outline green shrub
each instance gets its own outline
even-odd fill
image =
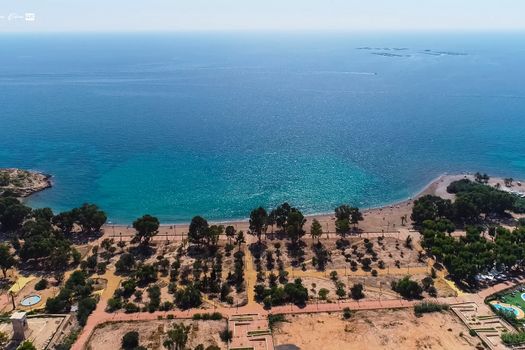
[[[90,297],[86,297],[86,298],[81,299],[78,304],[77,319],[80,325],[84,326],[89,316],[95,309],[97,304],[97,300],[94,298]]]
[[[219,333],[220,337],[223,342],[227,343],[231,341],[233,337],[233,332],[228,330],[229,329],[225,329]]]
[[[286,319],[284,315],[282,314],[271,314],[268,316],[268,320],[269,328],[272,329],[278,323],[282,322],[286,322]]]
[[[38,291],[46,289],[48,286],[48,281],[46,279],[42,279],[36,283],[34,288]]]
[[[509,345],[519,345],[525,343],[525,332],[520,332],[516,333],[512,332],[514,333],[504,333],[500,336],[504,344]]]
[[[446,304],[442,304],[430,302],[423,302],[414,306],[414,311],[416,315],[420,315],[426,313],[440,312],[445,310],[449,310],[449,306]]]
[[[131,302],[128,302],[124,307],[126,313],[135,313],[140,311],[140,310],[139,306]]]
[[[213,312],[215,313],[202,313],[204,314],[198,313],[194,314],[192,318],[194,319],[192,320],[222,320],[223,317],[221,313],[217,312]]]
[[[134,349],[139,346],[139,333],[135,331],[130,331],[123,336],[122,341],[122,348],[126,350],[130,349],[128,350]]]
[[[345,307],[343,310],[343,317],[344,319],[348,319],[351,318],[352,314],[351,309],[349,307]]]

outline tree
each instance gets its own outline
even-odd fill
[[[340,281],[337,281],[336,284],[336,294],[339,298],[343,298],[346,294],[345,287],[346,287],[344,283]]]
[[[139,241],[141,245],[148,245],[152,237],[158,234],[158,230],[160,225],[158,218],[154,217],[150,215],[145,215],[133,222],[133,227],[136,231],[135,239]]]
[[[426,195],[414,201],[414,204],[411,216],[411,218],[416,225],[421,225],[424,221],[429,220],[435,220],[443,218],[448,218],[452,216],[452,204],[450,200],[445,200],[439,197],[430,195]]]
[[[100,210],[97,205],[93,204],[89,204],[85,203],[80,207],[72,210],[72,214],[81,229],[83,233],[90,233],[99,232],[101,228],[107,220],[107,217],[104,211]]]
[[[330,291],[329,290],[325,288],[321,288],[318,292],[319,298],[322,300],[327,300],[327,297]]]
[[[135,259],[133,255],[129,253],[123,253],[118,260],[115,265],[116,271],[118,273],[128,273],[134,268],[135,264]]]
[[[273,210],[272,211],[269,216],[271,217],[271,221],[275,223],[277,227],[283,230],[286,230],[287,222],[289,213],[291,212],[292,208],[289,204],[285,202]]]
[[[361,264],[362,264],[364,270],[369,270],[372,262],[370,258],[366,257],[361,260]]]
[[[136,271],[135,272],[135,276],[139,285],[145,286],[146,285],[157,280],[157,270],[152,266],[154,265],[140,263],[137,267]]]
[[[287,219],[286,230],[287,236],[292,240],[292,244],[296,244],[305,233],[303,227],[306,222],[306,220],[303,215],[300,211],[294,208],[289,214]]]
[[[310,229],[310,233],[312,237],[312,239],[316,239],[316,237],[319,243],[319,238],[322,236],[323,232],[322,227],[318,220],[317,219],[313,219],[312,224]]]
[[[16,262],[13,255],[11,254],[9,245],[4,244],[0,244],[0,267],[3,273],[4,278],[6,278],[6,274],[7,270],[14,266],[15,262]]]
[[[30,208],[22,204],[17,201],[17,202],[11,204],[6,206],[4,210],[0,211],[0,224],[2,225],[2,229],[8,231],[15,231],[19,229],[27,217],[31,212]]]
[[[261,234],[266,233],[267,227],[268,214],[265,209],[261,207],[259,207],[251,211],[250,216],[249,224],[250,234],[254,235],[258,238],[258,242],[261,243]]]
[[[67,212],[62,212],[54,216],[51,221],[52,223],[66,233],[70,233],[73,229],[75,221],[75,219],[71,211],[65,211]]]
[[[219,239],[221,234],[223,234],[224,230],[224,226],[222,225],[211,225],[208,230],[206,238],[207,244],[213,246],[211,247],[216,247]]]
[[[478,172],[473,176],[475,177],[475,181],[479,183],[487,184],[490,178],[486,173],[482,174],[479,172]]]
[[[181,323],[177,324],[174,324],[173,329],[168,331],[168,338],[163,342],[164,347],[170,350],[184,350],[188,341],[189,334],[191,330],[191,326],[186,326]]]
[[[17,348],[17,350],[37,350],[36,348],[31,341],[27,340],[26,340],[20,344]]]
[[[50,229],[44,225],[29,225],[32,227],[30,235],[24,238],[24,245],[19,249],[18,254],[21,260],[25,262],[32,260],[43,265],[43,267],[53,269],[61,269],[67,266],[71,257],[71,247],[70,243],[63,235],[60,231]]]
[[[44,220],[48,222],[52,222],[51,221],[54,216],[52,209],[48,208],[40,208],[36,209],[32,209],[32,217],[37,220]]]
[[[357,207],[351,207],[350,218],[350,223],[355,226],[354,227],[355,229],[358,224],[360,220],[361,221],[363,220],[363,216],[362,214]]]
[[[201,294],[198,288],[192,283],[191,283],[186,286],[177,290],[175,294],[175,301],[178,307],[184,310],[200,306],[202,302]]]
[[[477,206],[473,203],[471,199],[466,196],[458,196],[455,201],[453,205],[453,209],[456,217],[459,221],[469,222],[473,222],[479,217],[480,212]]]
[[[336,220],[347,220],[350,218],[351,212],[351,207],[350,207],[347,205],[341,205],[334,210],[335,214]]]
[[[236,237],[235,242],[238,247],[239,252],[241,248],[241,246],[244,242],[245,244],[245,239],[243,231],[239,231]]]
[[[189,228],[188,237],[190,242],[199,246],[203,244],[208,235],[209,226],[207,220],[200,216],[196,216],[192,218]]]
[[[78,304],[77,319],[80,325],[83,326],[85,325],[89,316],[95,309],[98,301],[91,297],[87,297],[82,299],[81,299]]]
[[[421,298],[421,296],[423,289],[416,281],[410,280],[410,276],[407,276],[397,282],[393,281],[392,284],[392,289],[404,297],[408,299],[417,299]]]
[[[228,241],[231,245],[231,240],[235,237],[236,231],[234,227],[230,225],[226,227],[225,232],[226,235],[228,239]]]
[[[350,292],[351,297],[355,300],[359,300],[364,298],[363,287],[364,286],[360,283],[356,283],[351,287]]]
[[[304,305],[308,299],[308,290],[302,285],[302,280],[298,278],[292,283],[287,283],[284,288],[285,299],[297,305]]]
[[[350,224],[349,219],[337,219],[335,222],[336,229],[336,233],[342,237],[343,239],[349,233],[350,229]]]
[[[125,350],[132,350],[139,346],[139,333],[136,331],[130,331],[125,334],[122,339],[122,348]]]

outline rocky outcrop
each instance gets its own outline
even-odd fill
[[[7,169],[0,169],[0,193],[7,191],[11,191],[20,197],[26,197],[36,192],[39,192],[52,186],[51,181],[51,176],[40,172],[31,171],[13,168],[9,168]]]

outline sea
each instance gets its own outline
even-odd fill
[[[189,32],[185,33],[98,33],[0,34],[0,167],[16,167],[41,171],[52,175],[53,187],[30,197],[27,201],[33,207],[50,207],[57,212],[89,202],[100,205],[113,223],[128,224],[143,214],[155,215],[164,223],[186,223],[196,214],[215,221],[246,218],[253,207],[272,208],[285,200],[308,214],[331,212],[339,204],[346,203],[364,208],[375,207],[411,197],[441,173],[479,172],[525,180],[525,32],[342,33],[338,32]]]

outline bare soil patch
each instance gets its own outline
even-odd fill
[[[479,340],[470,336],[467,329],[456,316],[449,312],[426,314],[421,317],[416,317],[411,309],[401,310],[361,311],[357,312],[348,320],[343,320],[340,313],[324,314],[312,314],[287,316],[288,322],[280,323],[274,331],[274,341],[277,347],[281,345],[296,345],[300,350],[319,349],[421,349],[446,350],[453,349],[458,350],[475,348]]]
[[[175,323],[182,323],[193,326],[188,341],[187,348],[194,349],[198,344],[203,344],[205,348],[211,345],[219,346],[222,349],[226,349],[226,344],[220,340],[219,332],[226,328],[226,321],[203,321],[181,320],[157,320],[159,321],[137,322],[126,322],[106,323],[96,329],[90,339],[87,350],[96,350],[120,349],[122,337],[128,332],[133,331],[137,331],[140,337],[139,341],[141,345],[148,349],[163,349],[162,344],[166,338],[167,331],[171,329]]]

